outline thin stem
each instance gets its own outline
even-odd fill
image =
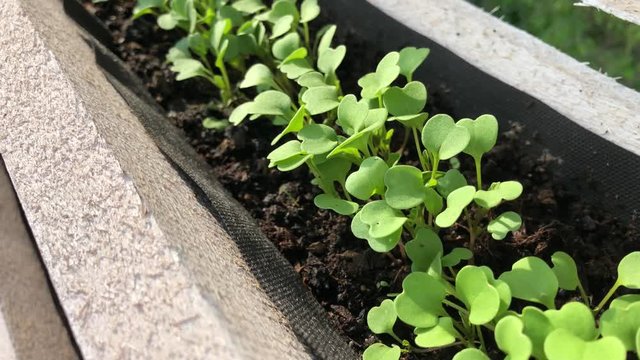
[[[476,237],[475,230],[473,225],[472,216],[471,212],[465,210],[467,217],[470,240],[469,243],[469,248],[472,252],[472,256],[470,260],[469,259],[469,264],[474,264],[475,246]]]
[[[410,137],[410,132],[409,128],[405,127],[404,128],[404,137],[401,146],[397,152],[398,154],[402,155],[405,149],[407,144]]]
[[[310,52],[311,50],[310,37],[309,32],[309,28],[307,23],[303,23],[303,33],[304,39],[307,49],[309,49]]]
[[[435,180],[436,172],[437,174],[440,159],[439,159],[438,155],[433,155],[433,162],[432,160],[433,167],[431,171],[431,175],[430,180],[429,182],[433,182]]]
[[[478,190],[482,190],[482,183],[481,164],[481,157],[475,158],[474,156],[474,159],[476,171],[477,186]]]
[[[487,352],[485,343],[482,331],[482,329],[480,326],[476,326],[476,331],[478,335],[478,337],[480,341],[480,350],[486,353]]]
[[[349,201],[352,201],[352,199],[350,195],[347,190],[344,182],[340,182],[340,184],[346,199]]]
[[[591,306],[589,297],[588,296],[580,280],[578,280],[578,288],[582,298],[583,298],[583,300],[587,306]]]
[[[446,305],[453,308],[466,316],[470,315],[469,314],[468,310],[467,310],[451,301],[444,299],[441,301]]]
[[[220,64],[219,68],[220,70],[225,84],[226,100],[227,101],[231,99],[231,95],[232,93],[230,80],[227,72],[226,67],[223,61],[221,61]]]
[[[403,343],[402,339],[401,339],[392,331],[386,334],[390,335],[394,340],[395,340],[399,343],[401,344]]]
[[[428,169],[427,165],[421,150],[420,141],[418,135],[417,129],[414,127],[412,127],[412,131],[415,145],[419,160],[424,171],[427,171]]]
[[[608,301],[615,292],[621,285],[618,280],[614,284],[609,291],[597,306],[595,307],[594,312],[596,314],[599,312]]]

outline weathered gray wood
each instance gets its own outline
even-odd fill
[[[578,5],[591,6],[611,14],[626,21],[640,25],[640,2],[637,0],[581,0],[581,3],[575,4]]]
[[[538,39],[504,22],[463,0],[366,0],[405,25],[437,42],[480,69],[500,80],[519,89],[540,100],[586,129],[636,154],[640,154],[640,93],[621,85],[608,76],[597,71],[550,46]]]
[[[197,201],[195,194],[161,153],[120,96],[107,81],[95,64],[93,52],[82,38],[78,27],[64,14],[60,0],[1,0],[0,5],[0,149],[56,292],[84,359],[306,359],[310,357],[250,272],[238,249],[208,210]]]

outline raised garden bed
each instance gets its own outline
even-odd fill
[[[378,339],[388,344],[393,340],[387,335],[375,336],[367,329],[367,312],[392,293],[402,292],[402,282],[410,270],[401,248],[385,254],[372,251],[366,241],[356,238],[350,230],[351,218],[315,208],[314,198],[320,191],[310,183],[311,177],[306,168],[284,173],[268,167],[267,155],[272,151],[271,140],[282,129],[262,120],[214,131],[202,125],[219,126],[205,118],[227,118],[231,109],[210,106],[216,89],[204,80],[194,79],[178,83],[165,60],[165,55],[182,35],[178,30],[167,32],[159,29],[153,16],[144,16],[134,21],[130,20],[133,4],[129,2],[109,2],[96,6],[86,3],[87,8],[101,18],[112,32],[114,50],[144,82],[151,95],[162,107],[171,121],[184,131],[192,145],[213,168],[218,178],[240,203],[244,205],[258,222],[262,230],[288,260],[306,285],[327,312],[334,327],[350,340],[349,344],[355,351],[362,351]],[[489,266],[496,275],[511,269],[511,265],[522,257],[534,255],[548,261],[555,251],[566,251],[578,262],[582,283],[595,302],[601,299],[616,279],[618,260],[639,247],[634,215],[629,208],[622,210],[610,205],[602,207],[597,201],[611,198],[611,192],[596,194],[603,185],[600,178],[576,177],[575,166],[566,172],[567,156],[557,152],[536,134],[547,130],[534,128],[536,117],[541,116],[543,124],[554,119],[540,103],[517,94],[505,100],[507,105],[477,104],[491,97],[478,95],[475,103],[465,104],[463,99],[469,95],[459,91],[460,84],[443,76],[435,86],[430,86],[426,111],[432,114],[449,112],[457,118],[478,116],[494,105],[507,116],[500,118],[502,126],[497,146],[485,156],[483,170],[485,184],[512,179],[523,182],[523,196],[500,209],[519,211],[524,225],[505,241],[494,241],[485,237],[474,245],[475,264]],[[387,48],[379,48],[355,28],[340,24],[336,42],[347,44],[348,54],[338,73],[344,93],[358,93],[358,78],[373,69]],[[420,78],[433,79],[450,72],[445,59],[455,57],[434,44],[430,44],[432,53],[423,66],[431,70],[416,73]],[[468,228],[454,226],[441,232],[445,251],[469,243]],[[428,355],[417,353],[407,354],[407,358],[451,358],[462,346],[430,351]],[[461,168],[468,179],[475,178],[473,162],[461,155]],[[561,291],[556,300],[557,306],[580,297],[579,293]],[[403,152],[407,164],[418,165],[418,157],[411,146]],[[487,342],[488,353],[495,358],[500,356],[491,335]],[[326,15],[315,22],[321,24],[329,19],[343,21],[339,16]],[[402,336],[409,336],[411,328],[399,326],[396,331]],[[241,81],[242,73],[230,72],[231,83]],[[399,38],[394,33],[385,40],[383,47],[390,46],[389,38]],[[339,13],[334,2],[329,14]],[[476,69],[475,80],[485,78]],[[520,310],[525,303],[515,303],[515,310]],[[393,149],[402,146],[399,142],[392,142]],[[396,126],[395,131],[402,133],[402,127]],[[314,23],[312,32],[321,27]],[[569,174],[563,178],[555,174]]]

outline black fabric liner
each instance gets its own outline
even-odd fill
[[[536,99],[488,75],[433,41],[404,26],[363,0],[320,0],[324,10],[338,26],[339,33],[353,33],[385,52],[399,49],[405,46],[418,46],[431,48],[431,52],[425,65],[418,70],[415,77],[440,93],[439,100],[458,118],[490,113],[496,115],[503,129],[508,127],[511,120],[525,125],[524,133],[537,141],[531,148],[535,151],[549,150],[551,154],[564,160],[556,169],[559,178],[580,187],[592,189],[585,196],[623,218],[629,217],[638,207],[640,196],[640,157],[588,131]],[[104,26],[89,13],[79,14],[77,6],[70,15],[96,39],[90,39],[96,51],[96,60],[105,71],[107,77],[128,103],[164,154],[198,195],[198,199],[214,214],[238,245],[252,271],[267,294],[288,320],[295,333],[315,358],[329,360],[354,359],[357,355],[330,326],[323,309],[304,287],[290,265],[259,229],[246,210],[226,192],[211,173],[211,168],[197,154],[179,131],[165,118],[163,109],[154,101],[143,85],[108,48],[112,45],[103,35]],[[588,179],[597,179],[598,189],[594,190],[594,183]],[[77,4],[78,0],[64,0],[66,9],[69,1]]]

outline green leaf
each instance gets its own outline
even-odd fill
[[[371,345],[364,351],[363,356],[363,360],[399,360],[401,355],[401,349],[396,345],[389,347],[380,343],[376,343]]]
[[[443,346],[454,343],[456,339],[462,336],[455,330],[451,317],[442,317],[438,319],[438,324],[429,328],[417,328],[413,331],[416,334],[415,343],[420,347],[426,348]]]
[[[384,160],[378,157],[371,157],[365,159],[360,165],[359,169],[348,176],[346,180],[345,187],[350,194],[361,200],[368,200],[372,195],[384,193],[384,180],[388,167]]]
[[[496,207],[504,200],[510,201],[516,199],[521,195],[523,188],[519,182],[515,181],[508,181],[504,182],[500,182],[492,183],[488,190],[478,190],[473,200],[480,206],[486,209],[490,209]]]
[[[272,35],[268,38],[274,39],[279,37],[287,33],[292,29],[294,22],[295,18],[291,15],[285,15],[277,20],[274,24],[272,28]]]
[[[457,189],[450,193],[447,198],[447,208],[437,216],[435,221],[436,225],[443,228],[452,226],[457,220],[462,212],[471,202],[476,191],[474,186],[468,185]]]
[[[274,42],[272,48],[272,52],[275,58],[279,60],[283,60],[290,54],[300,47],[300,36],[296,32],[292,32]]]
[[[244,17],[242,13],[233,7],[226,5],[219,8],[218,13],[218,18],[225,19],[229,19],[233,27],[237,27],[241,25],[244,21]]]
[[[604,312],[600,318],[600,329],[602,336],[617,337],[628,351],[636,351],[636,335],[640,327],[640,302],[635,302],[623,307],[619,304],[615,307],[611,307]]]
[[[265,6],[261,0],[238,0],[233,2],[231,6],[232,6],[237,10],[249,14],[253,14],[265,8]]]
[[[425,193],[424,202],[428,212],[433,215],[438,215],[442,211],[443,207],[443,199],[433,188],[425,187]]]
[[[457,247],[453,249],[450,253],[442,257],[442,267],[453,267],[457,265],[462,261],[472,259],[473,255],[472,251],[466,248]]]
[[[189,48],[189,37],[185,37],[180,40],[171,48],[170,48],[166,58],[169,63],[173,63],[175,61],[181,59],[191,59],[191,54]]]
[[[275,137],[271,143],[271,145],[275,145],[283,136],[289,133],[296,132],[300,131],[304,125],[304,117],[306,113],[305,105],[302,105],[297,111],[291,119],[283,131]]]
[[[437,184],[436,188],[439,193],[445,198],[447,198],[449,194],[455,190],[467,185],[467,181],[460,171],[455,169],[451,169],[446,172],[442,177],[437,180]]]
[[[439,160],[446,160],[456,155],[464,150],[470,140],[470,136],[468,131],[465,127],[455,124],[454,120],[449,116],[444,114],[438,114],[429,119],[422,130],[422,143],[429,152],[437,156]]]
[[[337,136],[335,132],[331,127],[321,124],[312,123],[305,126],[297,133],[298,139],[302,141],[301,148],[302,151],[308,154],[313,154],[317,155],[326,153],[332,150],[337,144]]]
[[[211,34],[210,39],[212,48],[219,54],[221,51],[224,38],[225,40],[225,35],[229,34],[232,28],[232,24],[230,19],[218,19],[214,24],[211,30]]]
[[[173,13],[169,12],[161,15],[157,18],[157,24],[161,29],[166,30],[170,30],[174,29],[177,25],[179,21],[175,18]]]
[[[392,235],[398,230],[401,230],[407,219],[402,214],[402,213],[390,207],[383,201],[378,200],[368,203],[361,209],[361,220],[366,224],[370,226],[369,231],[369,236],[376,238],[380,238]]]
[[[491,233],[493,239],[497,240],[501,240],[505,238],[508,232],[518,230],[522,224],[522,220],[519,214],[509,211],[501,214],[493,220],[489,222],[487,229],[488,232]]]
[[[276,163],[280,161],[285,160],[298,155],[303,154],[303,152],[301,149],[301,143],[296,140],[292,140],[287,142],[279,147],[275,149],[269,154],[268,153],[267,159],[271,161],[272,164]]]
[[[346,134],[351,135],[362,130],[365,126],[365,120],[368,115],[369,107],[365,101],[357,101],[357,99],[354,95],[351,94],[344,96],[339,105],[337,116],[337,123],[343,130]]]
[[[269,115],[280,116],[288,116],[292,113],[291,108],[292,102],[288,95],[279,91],[274,90],[270,90],[258,94],[249,107],[249,114]]]
[[[412,81],[413,74],[420,64],[425,60],[429,53],[429,49],[425,48],[406,47],[401,50],[399,54],[399,58],[398,65],[400,68],[400,73],[405,76],[408,82]]]
[[[303,0],[303,1],[300,7],[300,23],[306,23],[316,18],[320,13],[320,8],[317,0]]]
[[[175,59],[170,69],[172,71],[177,73],[176,78],[177,81],[181,81],[200,76],[201,77],[209,78],[209,73],[201,62],[197,60],[193,59]]]
[[[475,266],[467,265],[458,272],[455,282],[456,290],[458,296],[465,304],[469,310],[469,320],[471,324],[478,325],[486,324],[492,320],[498,315],[500,308],[500,295],[497,290],[490,284],[485,272],[480,268]]]
[[[490,151],[495,145],[498,134],[498,123],[496,119],[493,115],[480,115],[476,120],[467,119],[463,119],[458,122],[458,125],[464,126],[469,132],[470,136],[470,140],[463,152],[470,155],[477,160],[481,159],[482,155]]]
[[[636,251],[629,254],[624,257],[620,262],[618,266],[618,278],[617,282],[621,285],[626,287],[630,289],[640,289],[640,252]]]
[[[338,92],[335,86],[323,86],[321,87],[313,87],[304,92],[302,99],[311,115],[315,115],[327,112],[332,110],[339,106]]]
[[[352,232],[357,238],[366,239],[370,247],[377,252],[387,252],[395,247],[400,239],[402,229],[402,225],[394,232],[388,236],[378,237],[374,237],[370,235],[370,230],[371,226],[361,220],[362,214],[362,210],[356,214],[352,220],[351,227]],[[368,204],[363,207],[364,209]]]
[[[318,31],[317,36],[319,40],[315,41],[318,43],[317,54],[320,54],[330,47],[337,28],[336,25],[327,25]]]
[[[376,334],[394,334],[393,328],[397,318],[394,302],[390,299],[386,299],[378,306],[370,309],[367,315],[367,325],[372,332]]]
[[[388,89],[383,96],[384,105],[392,116],[415,115],[421,113],[426,104],[427,96],[427,92],[425,86],[420,82],[414,81],[408,83],[402,88],[394,86]]]
[[[554,328],[550,321],[539,308],[531,306],[527,306],[522,311],[521,319],[524,324],[524,333],[531,341],[533,345],[532,350],[533,356],[537,359],[546,359],[544,352],[544,342],[549,333],[554,330]]]
[[[282,65],[293,62],[294,60],[298,60],[305,59],[308,53],[307,54],[307,49],[303,47],[300,47],[289,54],[286,58],[282,60]]]
[[[315,157],[316,166],[321,175],[321,182],[331,186],[336,182],[344,184],[348,173],[350,172],[352,164],[348,159],[342,157],[327,159],[326,157],[322,160],[323,154]]]
[[[598,333],[596,329],[593,313],[589,307],[582,303],[573,301],[564,304],[560,310],[548,310],[544,312],[545,315],[549,320],[552,326],[556,329],[564,328],[576,336],[586,341],[594,340],[597,337]]]
[[[318,207],[322,209],[329,209],[341,215],[350,215],[356,213],[358,210],[359,206],[357,203],[338,198],[327,194],[319,194],[314,199],[314,204]]]
[[[485,353],[478,349],[474,348],[467,348],[465,349],[460,351],[454,356],[452,360],[490,360],[490,359]]]
[[[133,10],[133,15],[132,19],[136,19],[146,14],[151,13],[151,10],[162,6],[165,0],[138,0]]]
[[[437,276],[441,276],[441,263],[440,259],[443,253],[443,248],[441,240],[433,230],[426,228],[420,228],[413,239],[406,243],[405,250],[412,263],[411,268],[413,272],[427,272],[432,275]]]
[[[270,70],[266,65],[258,63],[254,65],[248,69],[243,80],[238,87],[245,88],[257,86],[271,87],[273,83],[273,75]]]
[[[396,209],[409,209],[423,203],[425,196],[425,192],[424,183],[422,177],[422,173],[418,168],[407,165],[396,165],[387,171],[384,178],[384,182],[387,188],[385,195],[385,200],[388,205]]]
[[[295,80],[305,74],[313,71],[313,69],[307,60],[308,59],[296,59],[286,62],[283,62],[278,68],[290,79]]]
[[[513,297],[542,304],[551,309],[555,308],[554,300],[558,290],[558,281],[550,267],[542,260],[536,257],[530,256],[519,260],[512,265],[512,270],[502,274],[499,279],[504,281],[509,285]]]
[[[400,68],[397,64],[399,59],[399,52],[390,52],[379,62],[375,72],[367,74],[358,80],[358,85],[362,88],[361,95],[364,98],[369,99],[378,97],[398,76],[400,72]]]
[[[571,256],[564,252],[558,251],[553,254],[551,258],[554,265],[552,269],[558,280],[559,287],[566,290],[575,290],[580,282],[578,276],[576,263]]]
[[[321,73],[314,71],[308,72],[300,76],[296,81],[300,86],[309,88],[321,86],[325,86],[327,85],[324,81],[324,77]]]
[[[327,75],[334,74],[336,70],[344,59],[346,52],[346,48],[343,44],[334,49],[332,48],[328,48],[318,55],[317,66],[319,70],[323,73]]]
[[[246,102],[238,106],[234,109],[230,115],[229,119],[230,123],[231,123],[237,126],[238,125],[244,120],[249,113],[250,110],[254,103],[250,102]]]
[[[604,337],[600,339],[592,341],[585,341],[574,335],[566,329],[557,329],[550,333],[544,344],[544,352],[549,360],[600,360],[604,359],[611,360],[626,360],[626,352],[624,346],[620,340],[614,337]]]
[[[437,325],[439,320],[439,316],[447,315],[442,307],[442,302],[446,295],[444,285],[436,278],[425,273],[419,272],[413,272],[406,277],[402,283],[403,291],[394,300],[396,311],[400,320],[411,326],[422,328],[430,328]]]
[[[495,339],[499,348],[508,355],[504,360],[528,360],[532,353],[532,342],[523,332],[524,326],[522,320],[515,316],[511,315],[501,319],[496,326],[495,331]]]
[[[212,117],[208,117],[203,120],[202,124],[204,128],[215,131],[222,131],[227,128],[230,124],[229,120],[224,119],[220,120]]]
[[[637,302],[640,302],[640,294],[627,294],[616,298],[610,303],[609,308],[615,308],[624,309],[633,304]]]

